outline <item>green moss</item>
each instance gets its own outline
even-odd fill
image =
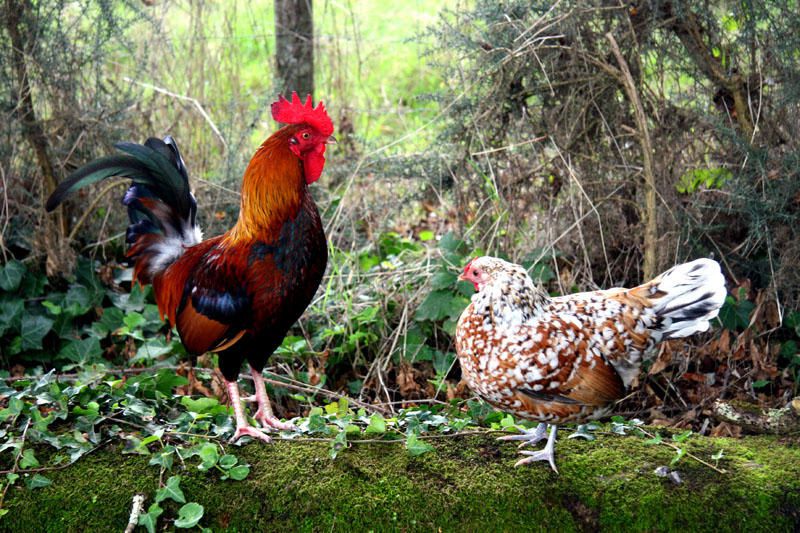
[[[719,466],[729,472],[723,475],[686,457],[676,467],[684,481],[679,486],[654,474],[655,467],[669,464],[674,452],[663,446],[646,446],[641,438],[604,436],[593,442],[562,440],[556,449],[560,476],[541,464],[515,469],[516,449],[484,435],[434,441],[437,451],[413,458],[398,444],[357,444],[330,461],[327,442],[282,441],[268,447],[253,443],[233,452],[251,464],[251,474],[245,481],[221,481],[217,475],[200,472],[194,463],[175,469],[183,478],[182,487],[188,498],[206,507],[202,525],[218,530],[296,530],[303,531],[362,530],[442,531],[539,530],[758,531],[789,531],[800,527],[800,448],[779,443],[775,438],[755,437],[740,440],[691,438],[688,442],[689,451],[707,460],[718,449],[726,450]],[[133,495],[143,491],[151,502],[158,483],[158,469],[148,466],[146,457],[120,455],[118,448],[109,448],[87,457],[67,469],[47,473],[54,485],[32,491],[14,486],[7,495],[8,514],[0,521],[2,529],[18,531],[107,531],[124,529]],[[162,519],[177,516],[177,504],[168,503]]]

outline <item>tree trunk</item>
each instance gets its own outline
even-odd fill
[[[30,77],[26,60],[26,55],[31,47],[31,29],[26,26],[25,18],[33,8],[28,0],[6,0],[4,22],[12,47],[12,65],[17,84],[15,114],[21,125],[23,135],[33,149],[42,174],[41,207],[58,184],[55,168],[49,155],[48,141],[41,123],[38,119],[34,107]],[[49,276],[63,274],[71,269],[73,258],[67,242],[68,226],[61,207],[56,213],[56,224],[49,217],[45,217],[39,227],[39,242],[46,253],[46,271]]]
[[[308,94],[313,96],[314,88],[314,60],[313,21],[312,0],[275,0],[276,56],[277,86],[282,93],[287,96],[294,90],[302,97]]]

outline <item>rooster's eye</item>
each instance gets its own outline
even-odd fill
[[[302,135],[303,140],[304,139],[308,139],[310,138],[310,134],[306,132],[305,131]]]

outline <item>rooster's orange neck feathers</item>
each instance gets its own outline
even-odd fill
[[[277,131],[260,146],[251,160],[244,174],[241,193],[241,207],[237,224],[226,234],[225,239],[228,243],[257,240],[272,241],[280,234],[282,222],[294,218],[303,200],[307,186],[304,178],[302,161],[289,150],[289,138],[299,128],[295,126],[286,126]]]

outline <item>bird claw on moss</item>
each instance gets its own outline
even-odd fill
[[[513,426],[521,432],[520,434],[512,435],[508,435],[497,438],[500,441],[523,441],[517,446],[520,448],[534,445],[547,437],[546,429],[547,425],[543,422],[538,424],[536,428],[532,429],[528,429],[518,426]]]
[[[237,442],[241,437],[246,436],[252,437],[261,440],[266,443],[271,443],[272,441],[271,437],[259,429],[255,427],[251,426],[242,426],[237,428],[233,436],[229,442],[233,443]]]
[[[292,431],[298,429],[295,425],[289,422],[283,422],[273,415],[268,414],[260,410],[255,413],[254,419],[258,421],[262,428],[268,431]]]

